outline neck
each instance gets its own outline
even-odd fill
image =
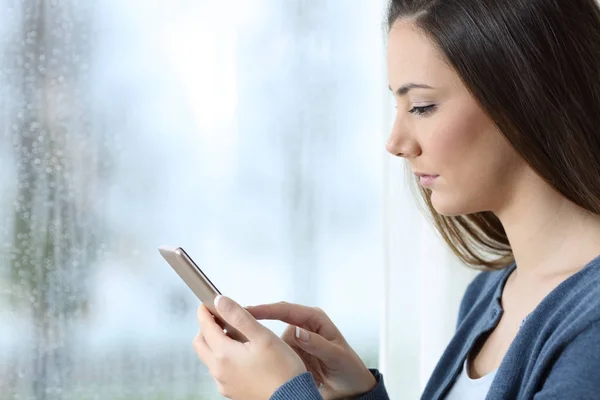
[[[537,176],[532,175],[523,178],[504,208],[495,212],[502,223],[507,234],[516,262],[519,279],[537,281],[568,275],[575,273],[600,254],[600,216],[589,212],[566,199]]]

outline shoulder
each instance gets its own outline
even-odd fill
[[[543,369],[546,373],[542,388],[533,398],[541,400],[559,398],[581,399],[596,398],[600,390],[600,353],[596,350],[600,348],[600,257],[563,282],[548,296],[532,314],[533,317],[521,336],[524,340],[523,351],[527,348],[539,348],[537,359],[544,365]]]
[[[553,336],[562,335],[569,340],[574,338],[583,332],[597,332],[600,327],[599,323],[600,319],[600,256],[581,270],[564,281],[538,306],[539,310],[535,310],[543,327],[550,329]]]

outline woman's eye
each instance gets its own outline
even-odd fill
[[[416,106],[412,108],[409,112],[415,115],[421,116],[425,115],[429,113],[435,109],[435,105],[431,104],[433,105],[421,106]]]

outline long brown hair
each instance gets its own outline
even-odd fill
[[[490,0],[484,1],[462,0],[390,0],[386,24],[389,31],[397,19],[409,18],[438,48],[491,119],[520,155],[540,177],[569,200],[592,213],[600,214],[600,9],[595,0]],[[429,214],[441,235],[456,255],[466,264],[478,268],[501,269],[513,262],[514,258],[505,230],[497,217],[489,211],[450,217],[441,215],[434,210],[429,191],[419,188]]]

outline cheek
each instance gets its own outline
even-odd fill
[[[490,121],[485,118],[467,118],[453,125],[448,124],[445,129],[439,129],[436,141],[431,144],[431,157],[436,159],[436,164],[439,168],[438,172],[442,177],[438,186],[432,188],[432,203],[438,212],[445,215],[457,215],[473,213],[490,209],[494,200],[498,195],[506,175],[508,156],[513,150]]]
[[[432,128],[427,136],[427,143],[424,143],[423,152],[431,162],[431,171],[442,175],[446,181],[455,181],[461,177],[464,173],[464,169],[469,169],[476,160],[478,153],[482,146],[480,134],[474,126],[469,126],[468,121],[451,121],[447,120],[441,121]]]

